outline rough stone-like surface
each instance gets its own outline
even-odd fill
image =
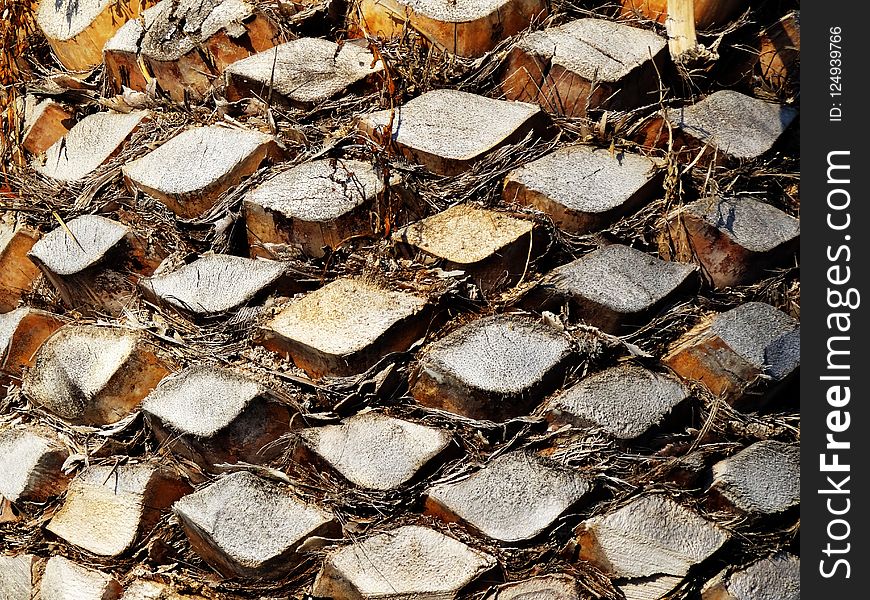
[[[479,208],[472,205],[460,204],[403,229],[400,234],[403,240],[433,255],[457,264],[472,264],[485,260],[519,238],[530,233],[533,227],[532,222],[512,217],[506,214]]]
[[[501,87],[507,98],[537,103],[549,111],[573,117],[585,117],[588,109],[629,109],[658,100],[656,64],[664,65],[666,57],[666,40],[654,32],[603,19],[586,18],[572,21],[560,26],[533,32],[523,38],[508,54]]]
[[[683,577],[678,577],[666,575],[662,575],[635,580],[632,580],[616,586],[625,596],[625,600],[662,600],[666,598],[668,593],[673,591],[683,580]]]
[[[211,565],[226,576],[267,577],[279,577],[291,569],[298,560],[297,549],[309,536],[334,535],[339,528],[333,515],[294,496],[278,485],[247,472],[242,471],[223,477],[206,487],[183,498],[174,505],[173,510],[180,519],[193,548]]]
[[[251,3],[240,0],[164,0],[143,14],[143,32],[139,46],[141,60],[156,80],[160,88],[177,103],[189,98],[197,99],[207,95],[213,83],[228,66],[253,54],[273,47],[279,40],[280,34],[275,24]]]
[[[703,274],[718,288],[751,283],[767,274],[768,269],[783,265],[789,257],[793,256],[799,245],[800,227],[799,220],[768,204],[749,198],[731,198],[725,199],[712,197],[699,200],[690,204],[670,217],[669,233],[676,239],[685,240],[685,250],[679,258],[687,260],[695,259],[701,265]]]
[[[66,135],[72,126],[72,112],[59,103],[47,98],[35,106],[32,113],[27,117],[25,121],[21,144],[26,150],[33,154],[40,154],[49,148],[65,135]]]
[[[201,437],[213,436],[226,427],[243,412],[249,402],[261,394],[262,388],[256,381],[224,368],[203,366],[196,366],[164,379],[143,401],[142,409],[184,433]]]
[[[723,574],[712,581],[702,590],[702,600],[800,600],[800,558],[781,552],[770,557],[757,561],[746,568],[727,575]]]
[[[477,320],[461,327],[429,346],[420,360],[411,393],[420,404],[453,412],[476,419],[504,420],[524,414],[559,384],[558,379],[571,354],[571,344],[568,337],[555,329],[532,318],[497,315]]]
[[[613,512],[586,520],[579,526],[580,558],[587,560],[611,576],[622,578],[638,578],[659,575],[685,576],[692,566],[703,561],[719,549],[729,538],[728,534],[696,513],[662,495],[649,495],[635,499]]]
[[[783,381],[798,369],[800,362],[800,324],[788,315],[765,303],[749,302],[704,321],[675,342],[663,361],[683,378],[700,382],[715,395],[722,396],[731,403],[741,401],[747,386],[763,375],[775,382]]]
[[[128,185],[158,199],[180,216],[187,218],[198,216],[210,209],[222,193],[256,171],[263,161],[277,152],[273,137],[256,131],[226,127],[210,126],[188,129],[146,155],[125,165],[122,169]]]
[[[253,254],[268,255],[264,247],[269,244],[291,244],[300,246],[307,255],[320,258],[325,255],[324,246],[336,247],[345,240],[353,236],[372,232],[371,216],[374,200],[386,189],[374,164],[355,160],[324,159],[304,163],[289,169],[273,177],[254,189],[247,195],[243,204],[249,243]]]
[[[0,280],[0,311],[4,312],[11,311],[16,308],[22,295],[31,290],[33,284],[39,275],[39,269],[28,259],[27,254],[39,238],[38,232],[13,222],[10,218],[0,214],[0,273],[4,273]]]
[[[224,368],[202,365],[192,367],[164,379],[141,403],[148,423],[159,439],[178,453],[205,466],[243,460],[247,462],[261,462],[265,455],[264,447],[289,430],[289,411],[276,403],[269,402],[264,398],[265,390],[260,384],[246,376]]]
[[[493,49],[501,40],[527,29],[532,23],[543,19],[547,14],[547,3],[542,0],[363,0],[354,16],[360,29],[371,36],[402,37],[404,27],[409,26],[417,31],[436,48],[465,57],[478,57]]]
[[[294,106],[309,107],[323,102],[361,82],[372,80],[374,75],[383,70],[383,64],[367,49],[353,43],[345,43],[340,49],[335,42],[316,38],[298,38],[232,64],[226,69],[227,97],[231,102],[247,97],[268,98],[271,92]]]
[[[140,284],[146,294],[175,309],[185,313],[202,316],[230,311],[262,295],[274,287],[287,272],[286,265],[276,261],[246,258],[222,254],[206,254],[200,258],[173,271],[142,280]]]
[[[32,600],[34,593],[33,587],[35,583],[33,571],[37,560],[35,556],[27,554],[20,554],[15,556],[0,554],[0,599],[5,600]]]
[[[359,279],[339,279],[287,305],[264,325],[262,343],[269,348],[289,355],[297,365],[313,377],[328,375],[346,375],[363,372],[388,353],[405,350],[422,335],[428,322],[425,318],[427,303],[425,299],[403,292],[391,291]]]
[[[438,484],[426,492],[427,511],[444,516],[449,520],[461,520],[491,538],[508,543],[531,539],[543,533],[568,509],[590,491],[591,484],[587,477],[576,471],[551,465],[534,455],[523,452],[512,452],[490,461],[485,467],[461,481]]]
[[[84,215],[61,225],[49,233],[33,246],[28,256],[32,262],[39,266],[48,280],[58,293],[67,307],[82,310],[95,307],[105,314],[118,315],[135,300],[136,286],[131,273],[147,274],[153,271],[165,254],[161,247],[152,243],[145,237],[134,234],[126,225],[98,215]]]
[[[600,229],[641,206],[661,190],[661,176],[655,172],[655,163],[646,157],[626,152],[616,153],[586,145],[577,145],[563,148],[508,173],[504,183],[503,198],[508,202],[513,202],[532,207],[547,213],[558,227],[568,232],[581,234]]]
[[[603,19],[586,18],[569,22],[564,25],[535,32],[523,38],[520,45],[529,52],[551,57],[552,64],[562,66],[590,81],[596,79],[602,82],[618,82],[666,47],[666,41],[654,32]]]
[[[553,296],[560,300],[566,300],[577,309],[574,317],[609,333],[617,333],[623,330],[644,325],[659,310],[676,296],[688,290],[695,281],[696,268],[691,265],[664,261],[638,250],[618,244],[613,244],[598,249],[566,265],[554,269],[546,278],[545,289],[551,288]]]
[[[711,160],[715,152],[718,161],[732,159],[737,160],[758,158],[772,148],[775,143],[798,114],[795,109],[761,100],[730,90],[721,90],[710,95],[695,104],[680,108],[667,110],[666,117],[674,129],[675,143],[674,148],[684,150],[687,157],[692,161],[701,147],[708,146],[705,151],[705,160]],[[649,123],[644,134],[646,143],[653,145],[663,144],[667,141],[668,127],[658,118]]]
[[[57,316],[47,312],[23,306],[7,313],[0,314],[0,372],[16,377],[20,377],[24,368],[32,366],[35,353],[45,340],[63,324]]]
[[[461,270],[469,274],[484,291],[490,291],[519,280],[527,268],[529,259],[534,259],[543,248],[537,248],[533,238],[534,222],[517,218],[505,213],[480,208],[467,204],[460,204],[404,228],[395,233],[395,238],[443,261],[443,268],[448,271]]]
[[[320,597],[330,597],[336,600],[373,600],[377,598],[456,598],[461,590],[495,567],[497,563],[494,557],[471,548],[452,538],[428,528],[417,526],[406,526],[373,536],[340,549],[327,556],[314,584],[313,595]]]
[[[531,130],[540,133],[546,119],[538,107],[527,103],[497,100],[455,90],[441,89],[424,93],[394,111],[385,110],[363,115],[358,124],[362,131],[377,141],[390,140],[410,160],[421,164],[436,174],[454,175],[469,169],[474,162],[507,143],[521,141]],[[384,130],[391,125],[391,132]]]
[[[800,447],[773,440],[766,440],[755,443],[734,455],[713,465],[713,481],[712,488],[728,501],[738,508],[749,513],[772,514],[780,513],[800,504]]]
[[[650,371],[637,365],[620,365],[586,377],[548,402],[547,409],[551,419],[580,426],[600,427],[613,436],[620,439],[633,439],[641,436],[651,427],[661,422],[669,412],[688,397],[688,391],[677,378]]]
[[[0,430],[0,496],[14,502],[22,500],[41,502],[64,491],[68,478],[60,472],[68,453],[59,442],[35,431],[21,427],[11,427]]]
[[[70,482],[65,501],[47,525],[47,530],[74,545],[101,556],[119,556],[132,548],[159,520],[164,510],[190,490],[175,474],[154,463],[89,466]]]
[[[575,578],[564,574],[554,574],[534,577],[524,580],[500,586],[495,594],[491,596],[492,600],[579,600],[583,598],[578,589],[578,584]]]
[[[83,567],[61,556],[53,556],[47,563],[40,585],[40,594],[41,600],[114,600],[122,594],[122,588],[118,581],[109,575],[93,569]]]
[[[36,20],[56,56],[67,69],[81,71],[91,69],[101,63],[103,46],[128,19],[137,18],[141,9],[151,4],[154,0],[122,0],[118,2],[111,0],[41,0],[36,13]]]
[[[86,215],[76,218],[46,235],[32,247],[29,256],[48,273],[61,276],[74,275],[98,263],[129,234],[130,229],[123,224],[98,215]]]
[[[412,479],[423,468],[443,452],[451,441],[451,434],[444,430],[428,427],[375,412],[368,412],[348,418],[341,424],[305,429],[300,434],[303,444],[349,481],[364,488],[386,491],[398,487]]]
[[[798,365],[800,352],[799,337],[795,338],[795,333],[799,333],[799,324],[788,315],[764,303],[750,302],[719,315],[712,324],[711,331],[736,353],[756,367],[764,367],[766,373],[775,378],[782,378],[791,373]]]
[[[35,365],[23,378],[23,391],[28,398],[64,419],[74,424],[103,425],[114,422],[126,416],[150,391],[166,373],[166,369],[142,343],[141,338],[134,331],[87,325],[65,325],[45,342],[36,354]]]
[[[120,147],[149,115],[148,111],[133,111],[129,113],[100,112],[87,116],[73,126],[66,135],[46,150],[44,157],[38,158],[33,165],[35,170],[48,177],[62,181],[71,182],[79,181],[91,174],[118,152]]]

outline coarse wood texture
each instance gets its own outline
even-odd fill
[[[0,430],[0,496],[14,502],[26,501],[35,502],[43,502],[63,492],[66,488],[70,476],[60,471],[69,454],[55,434],[47,428],[35,427],[12,426]]]
[[[154,3],[154,0],[41,0],[37,14],[37,21],[54,53],[66,68],[75,71],[81,71],[90,69],[101,64],[103,47],[108,40],[114,36],[115,32],[129,20],[137,18],[145,8]]]
[[[732,90],[719,90],[696,102],[679,108],[670,108],[651,115],[637,130],[637,140],[648,148],[671,148],[679,160],[704,165],[735,166],[745,162],[758,159],[773,149],[775,145],[798,116],[797,110],[790,106],[757,98]]]
[[[407,27],[414,29],[438,49],[464,57],[478,57],[493,49],[500,41],[527,28],[534,22],[540,22],[548,15],[547,1],[539,0],[438,0],[409,1],[405,0],[361,0],[354,15],[357,27],[367,35],[389,38],[401,36]]]
[[[270,398],[267,390],[249,376],[225,369],[204,367],[194,367],[165,378],[143,401],[141,406],[147,423],[161,443],[208,470],[219,464],[240,462],[262,463],[280,454],[280,446],[273,444],[280,436],[290,431],[291,414],[288,408]]]
[[[37,105],[25,123],[25,131],[21,142],[23,147],[32,154],[40,154],[44,152],[66,134],[72,126],[72,112],[60,103],[47,99]]]
[[[751,198],[735,198],[725,199],[712,197],[699,200],[673,212],[669,217],[666,229],[661,237],[669,236],[676,250],[671,259],[685,262],[695,261],[701,268],[702,276],[717,288],[749,284],[770,275],[775,268],[785,266],[799,248],[799,221],[770,205]]]
[[[380,80],[379,75],[383,70],[383,65],[368,48],[356,42],[339,45],[328,40],[303,37],[279,45],[232,64],[225,71],[226,87],[225,92],[228,99],[233,102],[252,97],[268,102],[282,102],[293,107],[310,109],[347,90],[362,92],[371,92]]]
[[[53,556],[46,564],[46,568],[40,583],[40,596],[42,600],[115,600],[124,592],[121,584],[113,577],[100,571],[80,565],[61,556]]]
[[[526,413],[559,384],[565,369],[571,362],[571,343],[558,329],[531,319],[504,315],[494,315],[465,324],[431,345],[421,355],[410,379],[410,393],[418,403],[475,419],[503,421]]]
[[[137,91],[145,91],[151,76],[147,74],[139,55],[140,44],[145,31],[144,19],[131,19],[118,30],[112,38],[107,41],[103,48],[103,61],[107,75],[107,82],[114,92],[122,92],[125,87]]]
[[[409,525],[368,537],[360,542],[339,548],[327,556],[313,586],[315,595],[342,600],[372,600],[386,596],[409,598],[424,596],[455,598],[467,586],[491,571],[497,564],[495,557],[470,547],[455,539],[427,527]]]
[[[144,338],[136,332],[119,328],[68,324],[58,330],[44,342],[35,355],[34,367],[27,372],[23,380],[22,388],[27,397],[56,415],[73,424],[103,425],[115,422],[126,416],[157,384],[167,373],[167,368],[144,343]]]
[[[300,248],[308,256],[322,258],[346,241],[358,236],[374,235],[375,222],[384,214],[386,194],[401,194],[398,177],[391,178],[387,186],[382,181],[375,165],[357,160],[340,160],[324,159],[301,164],[281,172],[256,187],[246,196],[243,205],[248,241],[253,256],[274,258],[270,248],[276,245],[291,245]]]
[[[126,164],[122,169],[128,187],[145,193],[157,199],[182,218],[197,217],[212,208],[221,194],[255,172],[266,159],[279,159],[281,152],[272,136],[252,130],[211,126],[189,128],[139,159]]]
[[[635,579],[660,575],[685,576],[691,568],[709,558],[727,542],[730,536],[727,532],[694,511],[662,495],[648,495],[635,498],[615,511],[588,519],[578,526],[578,541],[581,548],[579,556],[615,578]]]
[[[583,145],[565,147],[511,171],[505,177],[502,196],[505,201],[540,210],[548,215],[560,229],[573,234],[585,234],[605,228],[619,218],[639,209],[660,192],[664,173],[659,168],[657,162],[641,155],[627,152],[612,153],[602,148]]]
[[[41,562],[36,556],[29,554],[6,555],[8,554],[0,554],[0,596],[5,600],[30,600],[34,594],[34,587],[37,583],[36,572]]]
[[[147,534],[170,505],[190,491],[190,487],[170,470],[153,463],[137,463],[139,464],[90,466],[71,481],[64,503],[48,524],[48,531],[72,544],[99,556],[112,557],[121,555],[128,551]]]
[[[251,578],[274,578],[286,574],[303,558],[297,551],[307,538],[334,536],[340,531],[334,514],[296,496],[290,489],[245,471],[240,471],[218,479],[213,483],[181,499],[173,505],[173,511],[180,519],[191,544],[206,561],[225,576],[243,576]]]
[[[666,62],[665,40],[654,32],[602,19],[574,20],[557,27],[527,34],[510,50],[502,70],[501,88],[507,99],[536,103],[549,112],[572,117],[585,117],[588,111],[607,109],[628,110],[657,100],[658,84]]]
[[[424,333],[428,323],[429,307],[426,300],[413,294],[385,289],[378,285],[356,279],[339,279],[284,306],[262,326],[259,339],[265,347],[290,357],[296,365],[314,378],[326,376],[345,376],[362,373],[387,353],[404,351]]]
[[[533,222],[504,213],[482,209],[468,204],[460,204],[433,216],[403,228],[394,235],[394,239],[408,247],[426,254],[439,261],[446,271],[459,270],[468,274],[484,293],[491,293],[517,282],[527,270],[529,262],[536,259],[546,244],[536,230]]]
[[[64,224],[50,232],[32,247],[27,257],[37,265],[68,307],[83,310],[102,310],[114,315],[122,312],[135,293],[135,283],[129,273],[149,274],[166,254],[119,222],[96,215],[83,215]]]
[[[28,254],[33,246],[40,238],[40,234],[26,226],[17,223],[11,218],[0,218],[0,281],[0,312],[7,312],[16,308],[21,298],[25,293],[29,292],[40,273],[39,268],[28,258]]]
[[[458,175],[471,169],[476,162],[506,145],[519,142],[529,134],[534,140],[549,137],[549,121],[545,113],[537,106],[529,103],[498,100],[457,90],[439,89],[424,93],[400,107],[361,115],[356,124],[360,131],[377,143],[395,149],[410,161],[420,164],[438,175]]]
[[[750,302],[715,316],[706,316],[694,327],[673,343],[662,361],[684,379],[699,382],[713,394],[734,405],[752,410],[758,408],[775,393],[783,382],[787,382],[800,366],[800,325],[788,315],[767,304]]]
[[[64,323],[58,316],[48,312],[23,306],[7,313],[0,314],[0,372],[17,378],[21,376],[24,369],[33,366],[34,356],[41,345]]]
[[[176,11],[164,1],[153,9],[153,18],[146,23],[140,49],[141,60],[161,89],[177,102],[203,97],[227,67],[237,61],[272,47],[279,41],[279,35],[274,23],[253,5],[233,0],[184,0]],[[183,23],[184,29],[178,28]]]

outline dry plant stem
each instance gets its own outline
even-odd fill
[[[668,0],[667,5],[668,14],[665,23],[669,41],[669,48],[672,59],[678,63],[682,61],[683,55],[697,49],[698,45],[695,27],[694,0]]]

